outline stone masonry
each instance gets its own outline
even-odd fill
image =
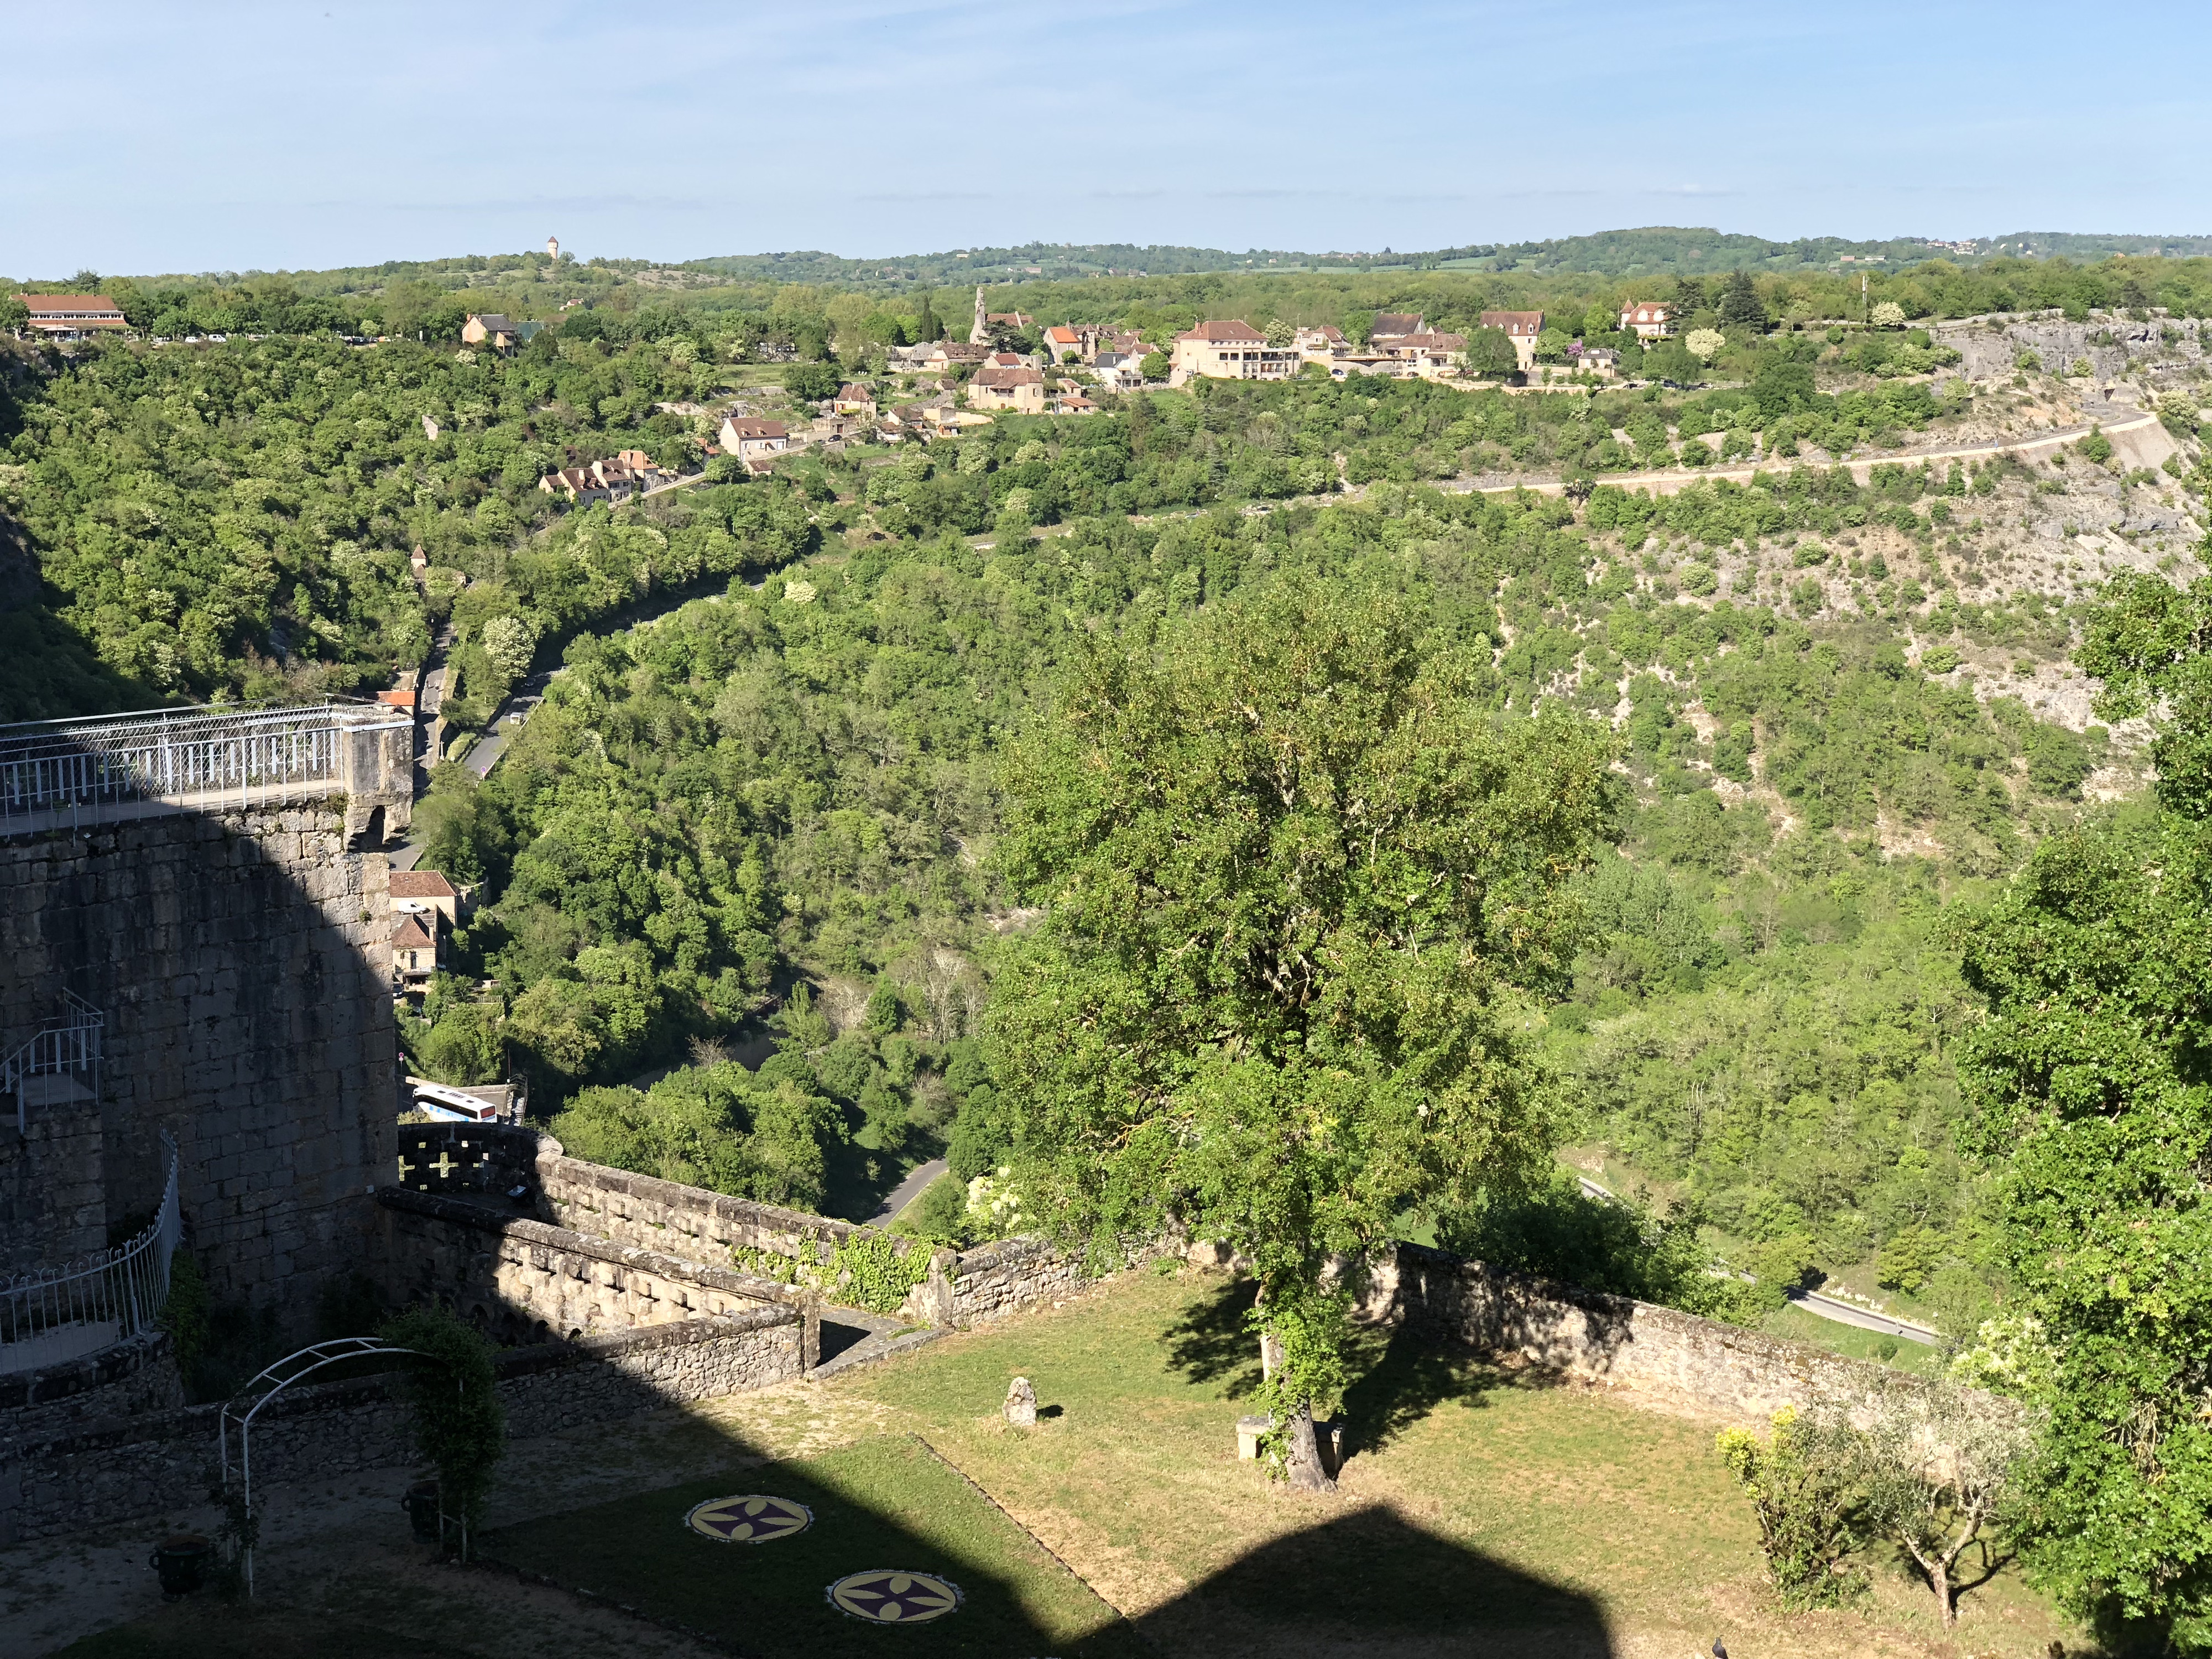
[[[498,1341],[576,1340],[703,1318],[737,1317],[770,1305],[797,1309],[806,1323],[803,1345],[810,1367],[820,1350],[817,1297],[781,1282],[585,1235],[473,1202],[388,1187],[378,1194],[386,1224],[385,1257],[392,1265],[389,1288],[403,1304],[440,1302]]]
[[[511,1438],[532,1437],[623,1419],[674,1402],[717,1397],[802,1375],[802,1321],[794,1309],[761,1306],[748,1313],[502,1352],[496,1362]],[[216,1480],[219,1405],[210,1404],[21,1437],[0,1445],[0,1544],[107,1525],[201,1503]],[[278,1398],[255,1423],[252,1454],[257,1486],[373,1468],[410,1466],[417,1461],[405,1409],[380,1377],[301,1387]]]
[[[322,1279],[359,1266],[372,1231],[373,1188],[392,1167],[396,1048],[383,940],[389,912],[384,856],[349,847],[349,800],[337,797],[265,810],[148,816],[75,834],[61,830],[0,836],[0,1016],[17,1042],[68,988],[106,1012],[106,1053],[96,1142],[78,1136],[70,1168],[52,1167],[37,1139],[0,1136],[0,1263],[51,1265],[152,1210],[162,1187],[159,1133],[176,1138],[187,1231],[218,1301],[274,1307],[296,1325]],[[47,1182],[88,1179],[95,1151],[103,1201],[99,1238],[84,1224],[64,1230],[21,1195]]]

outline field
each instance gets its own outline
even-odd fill
[[[2002,1552],[1977,1564],[1955,1633],[1941,1632],[1924,1594],[1885,1552],[1869,1556],[1872,1587],[1856,1607],[1799,1616],[1779,1611],[1764,1583],[1749,1512],[1712,1454],[1715,1425],[1598,1390],[1540,1382],[1377,1331],[1363,1346],[1344,1411],[1351,1443],[1335,1498],[1294,1496],[1234,1456],[1233,1423],[1255,1365],[1241,1323],[1247,1291],[1217,1274],[1130,1274],[1083,1297],[818,1384],[792,1384],[641,1423],[632,1433],[518,1447],[488,1547],[513,1564],[713,1638],[709,1647],[641,1624],[629,1645],[591,1624],[620,1615],[576,1602],[569,1659],[613,1653],[871,1654],[907,1648],[955,1654],[1166,1656],[1532,1655],[1682,1659],[1722,1638],[1734,1655],[2044,1656],[2054,1638],[2078,1655],[2081,1638],[2026,1589]],[[512,1578],[420,1568],[434,1595],[378,1593],[356,1608],[347,1654],[528,1654]],[[71,1650],[103,1659],[207,1652],[289,1659],[298,1626],[280,1605],[248,1629],[201,1608],[173,1609]],[[903,1632],[884,1632],[832,1612],[823,1590],[836,1577],[866,1567],[939,1571],[966,1592],[960,1611]],[[744,1548],[688,1536],[682,1520],[702,1499],[756,1491],[800,1499],[817,1514],[806,1534]],[[997,1408],[1013,1376],[1031,1377],[1043,1410],[1034,1431],[1009,1429]],[[333,1618],[356,1543],[299,1607]],[[228,1644],[160,1643],[210,1627],[228,1630]],[[609,1474],[580,1502],[594,1461]]]

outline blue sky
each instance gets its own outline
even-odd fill
[[[1032,240],[1401,250],[1667,222],[1768,234],[1971,236],[2025,229],[2212,232],[2212,4],[1147,4],[1136,0],[1036,0],[1025,5],[853,0],[707,5],[197,4],[106,0],[96,48],[75,22],[51,51],[20,21],[0,125],[0,273],[14,276],[319,267],[525,248],[556,232],[574,252],[666,258],[806,247],[867,256]]]

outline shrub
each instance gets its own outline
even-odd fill
[[[1801,1415],[1787,1406],[1771,1419],[1771,1436],[1764,1444],[1747,1429],[1723,1430],[1716,1443],[1725,1466],[1752,1500],[1770,1576],[1785,1606],[1799,1609],[1838,1605],[1862,1587],[1863,1579],[1849,1570],[1848,1557],[1856,1540],[1853,1522],[1854,1502],[1848,1449],[1840,1427]]]
[[[497,1394],[491,1346],[482,1336],[441,1308],[415,1308],[383,1326],[382,1340],[426,1358],[400,1372],[399,1394],[411,1411],[416,1439],[422,1455],[438,1468],[441,1507],[471,1528],[480,1527],[494,1470],[505,1450],[506,1413]]]

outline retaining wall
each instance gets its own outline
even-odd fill
[[[32,1370],[0,1375],[0,1431],[12,1437],[52,1432],[76,1425],[177,1408],[185,1403],[183,1385],[167,1333],[158,1331],[118,1343],[86,1356]]]
[[[497,1361],[511,1438],[530,1437],[623,1419],[679,1401],[716,1397],[799,1376],[804,1370],[801,1316],[791,1308],[762,1306],[734,1316],[694,1320],[631,1333],[507,1352]],[[222,1407],[211,1404],[52,1433],[26,1435],[0,1445],[0,1545],[152,1516],[205,1502],[218,1477],[217,1431]],[[416,1463],[407,1412],[382,1376],[290,1389],[262,1413],[253,1429],[252,1455],[256,1486]]]
[[[1429,1248],[1401,1243],[1373,1264],[1363,1304],[1376,1316],[1398,1322],[1425,1340],[1467,1347],[1492,1358],[1660,1397],[1705,1415],[1749,1423],[1762,1420],[1785,1405],[1861,1408],[1896,1390],[1962,1392],[1999,1411],[2006,1408],[1994,1397],[1668,1308],[1505,1273]]]
[[[768,1305],[792,1307],[805,1319],[803,1351],[810,1368],[820,1351],[817,1298],[793,1285],[556,1227],[483,1204],[403,1188],[385,1188],[377,1194],[385,1215],[387,1287],[402,1304],[441,1303],[499,1342],[592,1336],[699,1319],[740,1316]]]

